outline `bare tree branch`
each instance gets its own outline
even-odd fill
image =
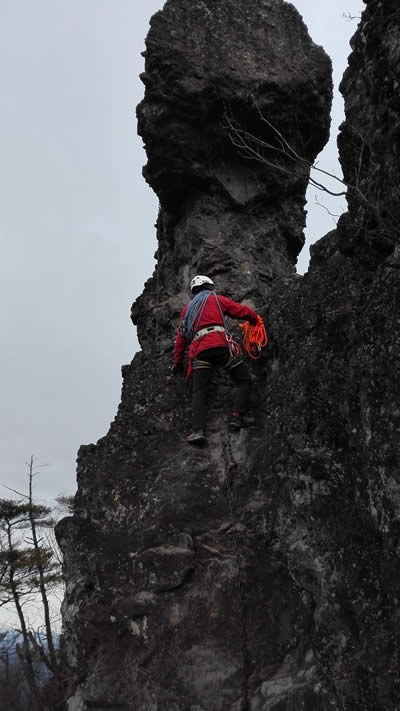
[[[324,209],[332,219],[335,225],[337,225],[338,219],[340,216],[340,214],[337,214],[333,213],[324,205],[318,200],[317,195],[314,195],[315,200],[315,204]]]
[[[27,495],[20,492],[14,489],[3,484],[0,484],[1,486],[10,491],[14,493],[15,493],[23,498],[27,499],[29,498]]]
[[[361,206],[374,217],[380,233],[390,244],[394,244],[395,238],[399,236],[398,220],[396,216],[392,214],[382,213],[378,198],[380,187],[378,178],[368,188],[368,194],[361,190],[360,185],[366,142],[359,132],[355,131],[358,135],[360,140],[360,153],[358,157],[358,164],[354,183],[350,183],[339,177],[332,172],[320,168],[316,163],[312,163],[298,152],[289,142],[278,128],[263,113],[254,98],[253,103],[260,121],[266,125],[272,133],[274,142],[260,138],[244,129],[233,116],[232,112],[229,108],[225,108],[224,120],[232,143],[239,151],[242,157],[249,160],[255,160],[268,167],[299,179],[308,178],[310,185],[321,191],[333,197],[344,197],[350,192]],[[339,192],[333,191],[322,182],[314,177],[313,172],[317,172],[342,185],[344,189]],[[372,155],[371,145],[368,153]]]

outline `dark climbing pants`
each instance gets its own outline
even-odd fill
[[[237,387],[233,401],[233,410],[243,414],[247,411],[250,389],[250,377],[247,369],[241,358],[235,358],[230,361],[230,352],[228,347],[217,347],[202,351],[198,354],[198,358],[193,361],[192,370],[192,423],[194,429],[203,429],[205,426],[207,411],[206,399],[207,391],[207,387],[211,379],[214,367],[224,367],[232,378]]]

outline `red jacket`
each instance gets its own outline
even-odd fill
[[[246,306],[238,303],[222,295],[217,296],[223,314],[234,318],[247,320],[253,325],[257,325],[257,314],[253,310]],[[189,357],[191,361],[203,350],[216,347],[227,346],[227,341],[224,332],[213,332],[192,342],[189,348]],[[206,303],[200,322],[195,324],[194,330],[198,331],[207,326],[212,325],[224,325],[214,294],[211,293]],[[184,338],[180,333],[179,328],[188,306],[187,304],[182,311],[175,344],[174,364],[183,362],[184,354],[187,344]]]

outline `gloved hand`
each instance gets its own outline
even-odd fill
[[[177,375],[177,374],[185,372],[184,371],[184,366],[182,362],[178,362],[173,365],[171,371],[173,376]]]

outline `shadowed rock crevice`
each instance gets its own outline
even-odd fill
[[[395,232],[388,238],[386,209],[398,215],[397,144],[386,139],[400,118],[394,92],[397,72],[398,10],[393,2],[368,1],[343,83],[347,119],[340,134],[341,158],[347,181],[357,176],[364,195],[381,184],[373,226],[370,209],[349,195],[349,212],[334,231],[313,246],[309,273],[302,277],[295,274],[295,261],[303,243],[304,196],[308,178],[245,159],[231,141],[227,116],[269,143],[271,126],[260,118],[259,109],[299,152],[312,161],[328,137],[331,86],[330,63],[322,49],[313,45],[296,10],[282,0],[169,0],[153,18],[146,44],[145,97],[137,111],[148,158],[144,175],[159,197],[157,266],[132,310],[142,349],[123,371],[122,403],[106,437],[79,450],[76,514],[58,525],[58,536],[64,552],[67,589],[63,611],[71,680],[69,711],[118,707],[139,711],[391,711],[399,709],[398,610],[400,491],[398,434],[400,430],[399,341],[399,267]],[[229,434],[230,387],[221,373],[213,381],[207,426],[209,446],[203,450],[191,449],[184,440],[190,418],[190,396],[184,384],[170,375],[174,334],[192,274],[209,273],[221,293],[253,304],[266,320],[270,341],[261,360],[251,364],[256,427]],[[354,137],[365,134],[378,157],[361,159]]]

